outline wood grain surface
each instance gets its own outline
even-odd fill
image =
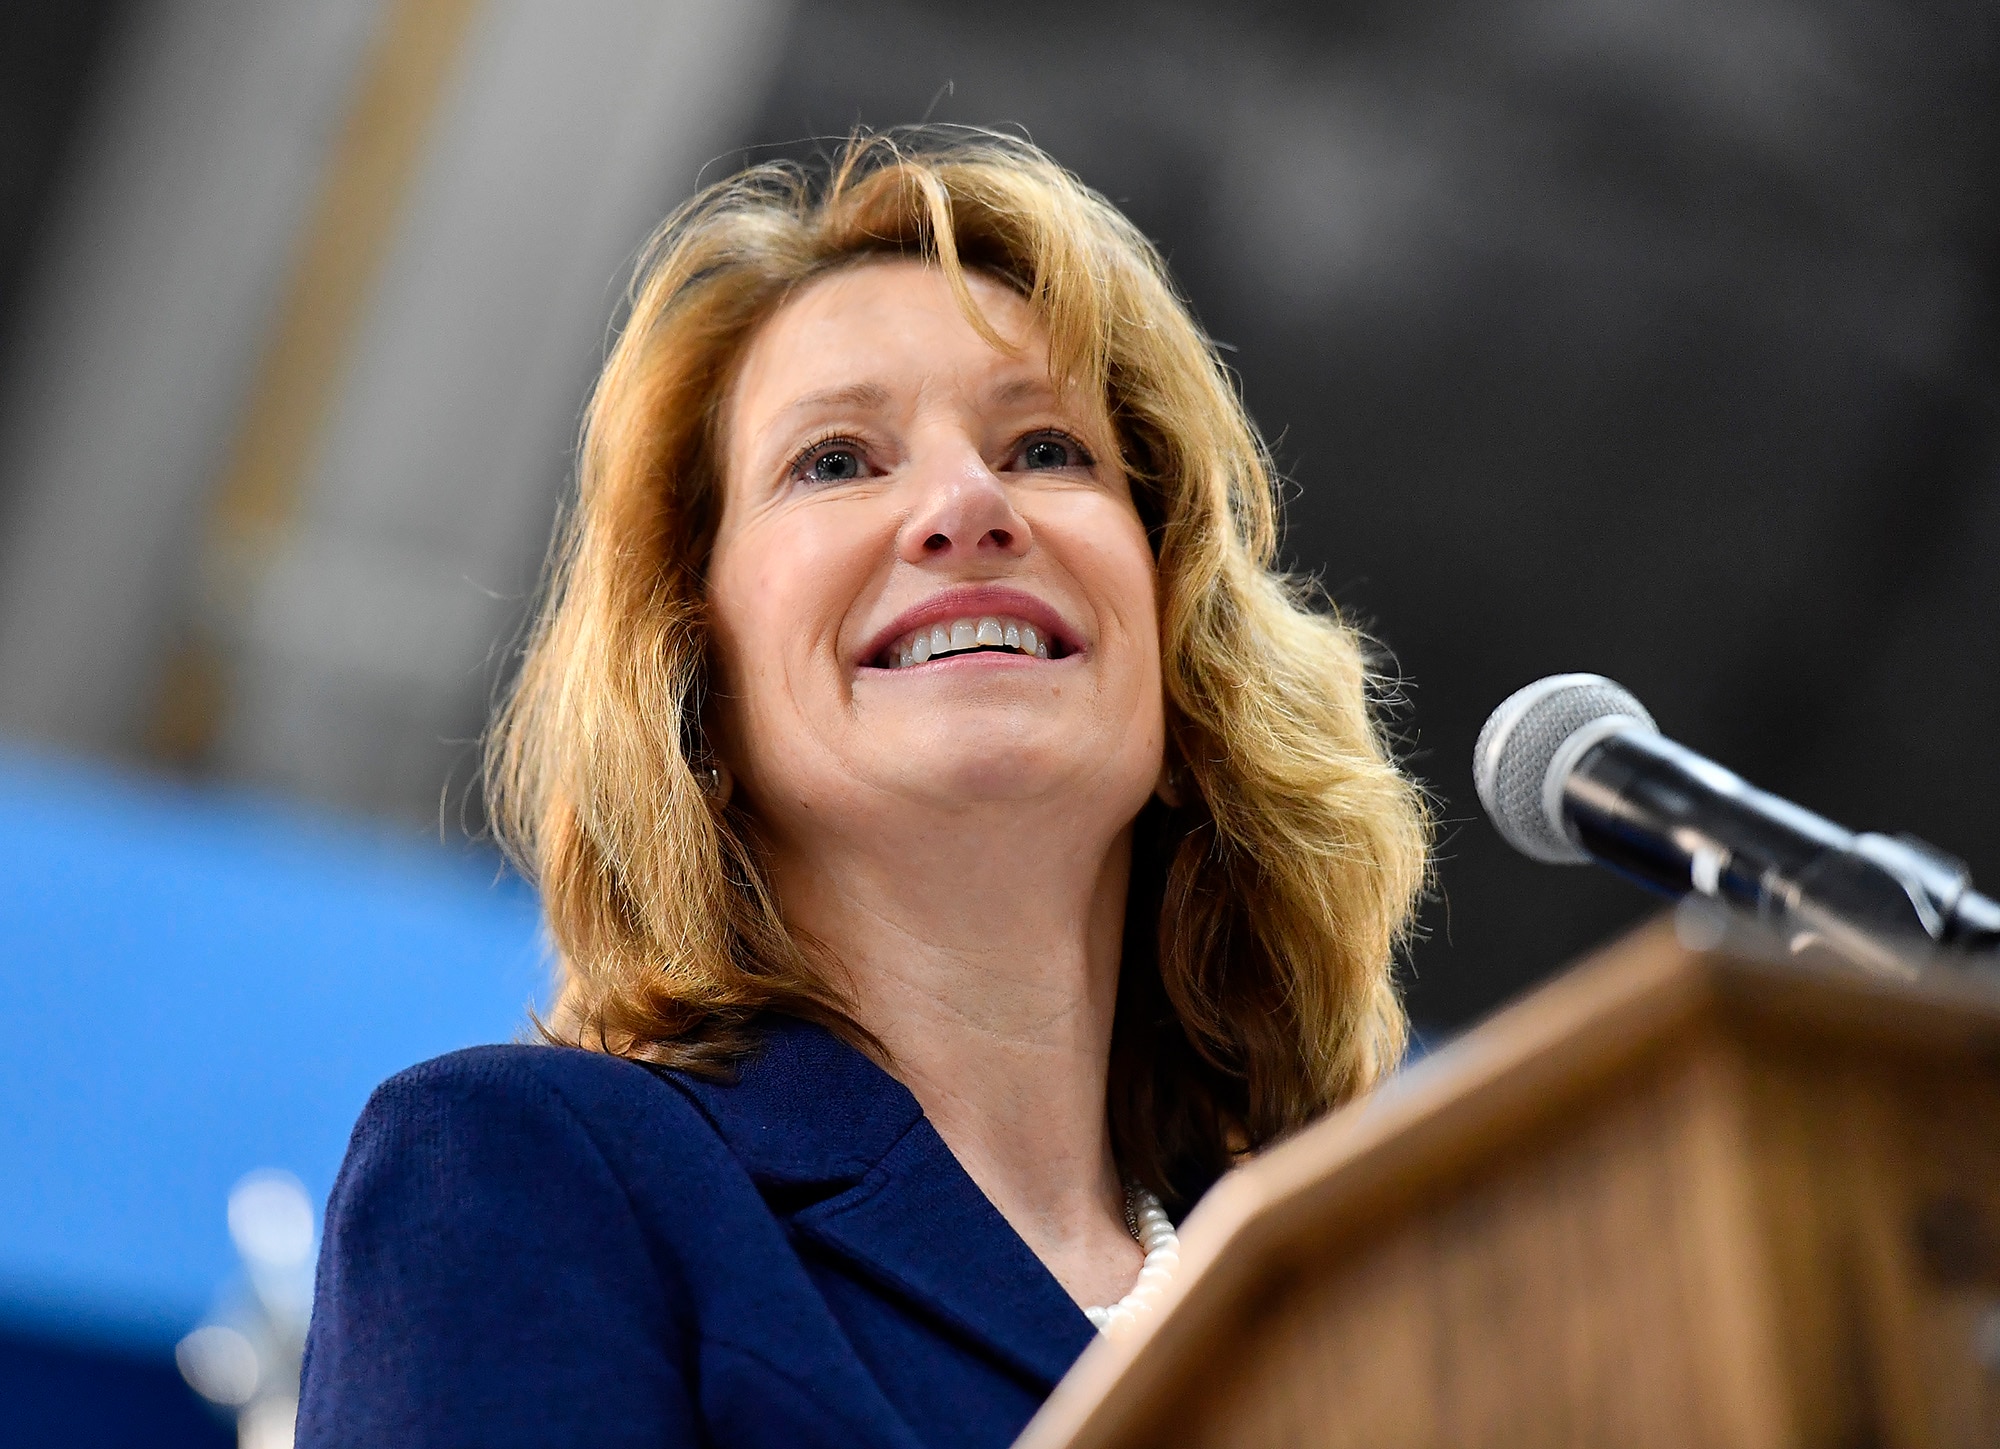
[[[1094,1344],[1018,1443],[1018,1449],[1138,1449],[1142,1446],[1725,1446],[2000,1445],[2000,989],[1952,975],[1899,983],[1836,970],[1743,962],[1685,952],[1662,923],[1617,944],[1374,1094],[1230,1175],[1183,1227],[1185,1269],[1164,1312],[1133,1338]]]

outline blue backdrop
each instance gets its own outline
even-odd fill
[[[0,751],[0,992],[6,1023],[0,1042],[0,1327],[157,1355],[197,1322],[235,1268],[224,1212],[228,1189],[251,1168],[289,1169],[323,1202],[354,1119],[373,1085],[404,1065],[461,1046],[518,1036],[547,978],[534,894],[487,853],[433,846],[249,796],[221,796],[20,752]]]

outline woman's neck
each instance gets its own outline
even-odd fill
[[[788,920],[828,946],[848,970],[854,1017],[887,1049],[889,1069],[909,1088],[968,1174],[1079,1303],[1112,1303],[1130,1288],[1142,1254],[1123,1226],[1123,1200],[1106,1119],[1106,1078],[1130,861],[1130,830],[1106,845],[1044,837],[1028,848],[1015,821],[988,831],[961,819],[913,852],[906,841],[891,863],[816,841],[808,867],[788,870],[781,850],[773,872]]]

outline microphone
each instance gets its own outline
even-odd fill
[[[1520,852],[1547,863],[1598,863],[1653,891],[1677,898],[1695,894],[1743,912],[1774,929],[1794,954],[1820,942],[1861,964],[1900,971],[1927,957],[2000,959],[2000,904],[1974,891],[1965,865],[1915,838],[1853,832],[1752,785],[1718,764],[1664,737],[1643,705],[1620,685],[1597,674],[1564,674],[1541,679],[1510,696],[1489,717],[1474,748],[1474,778],[1481,803],[1501,835]]]

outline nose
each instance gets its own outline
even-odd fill
[[[1006,486],[975,452],[921,483],[922,493],[902,529],[898,548],[905,561],[918,564],[948,560],[957,562],[1014,557],[1026,552],[1031,538],[1028,524],[1017,510]]]

